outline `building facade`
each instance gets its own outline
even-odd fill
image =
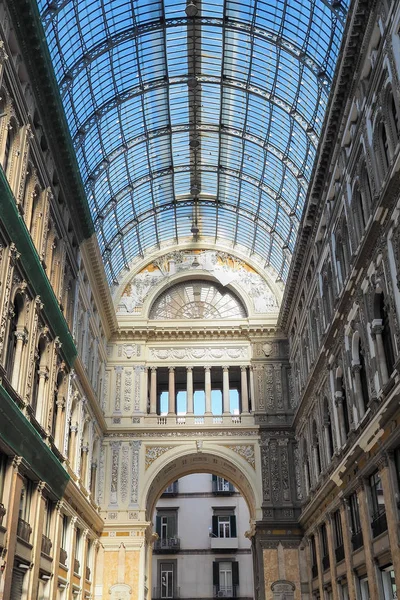
[[[208,216],[186,215],[191,231],[178,242],[161,240],[126,263],[109,287],[109,246],[100,248],[78,167],[82,155],[74,152],[36,5],[28,0],[0,3],[0,490],[0,600],[37,600],[175,598],[179,586],[182,597],[234,597],[279,600],[392,600],[400,581],[399,516],[400,473],[399,392],[400,307],[399,272],[400,5],[396,2],[364,0],[351,1],[316,155],[285,286],[269,261],[261,260],[255,233],[251,253],[239,239],[232,243],[200,234]],[[189,577],[178,586],[173,581],[184,553],[161,555],[165,538],[170,552],[187,533],[178,510],[178,536],[171,535],[171,509],[176,508],[178,496],[158,502],[165,488],[201,472],[209,485],[212,476],[230,481],[243,497],[249,513],[247,525],[240,507],[240,560],[226,560],[218,545],[221,531],[232,531],[239,506],[232,496],[213,502],[208,542],[215,558],[205,590],[195,596],[189,589]],[[312,69],[314,62],[278,36],[273,44]],[[42,9],[42,22],[60,15],[64,7],[55,2]],[[345,2],[323,2],[337,19]],[[93,172],[102,178],[109,161],[103,157]],[[317,73],[319,93],[327,80],[322,66]],[[61,90],[69,89],[74,76],[66,72]],[[103,231],[109,214],[105,211],[95,225]],[[90,59],[88,55],[75,65],[78,75]],[[285,168],[293,169],[289,156],[278,154]],[[237,207],[238,220],[247,218],[244,208]],[[125,234],[114,225],[118,244]],[[119,199],[111,197],[108,204],[113,211]],[[162,596],[163,581],[167,582],[169,596]],[[302,122],[293,106],[290,114]],[[314,141],[313,128],[305,133]]]
[[[163,493],[157,504],[153,520],[158,537],[154,543],[152,565],[152,598],[253,598],[253,575],[251,551],[251,542],[245,535],[249,525],[249,513],[246,503],[230,482],[220,477],[205,474],[187,475],[172,483]]]

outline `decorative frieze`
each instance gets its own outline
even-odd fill
[[[154,347],[149,349],[150,355],[153,359],[162,360],[174,360],[178,361],[195,360],[225,360],[229,359],[236,360],[249,358],[249,349],[244,346],[227,347],[191,346],[182,348],[178,347],[173,348],[169,347]]]
[[[122,379],[122,375],[123,367],[117,366],[119,367],[115,367],[115,403],[114,408],[115,412],[120,412],[121,410],[121,395]]]
[[[152,463],[165,453],[173,448],[173,446],[149,446],[146,448],[145,461],[145,471],[152,465]]]
[[[104,486],[105,464],[105,451],[106,449],[105,444],[101,444],[100,451],[98,471],[97,499],[99,504],[103,504],[104,500]]]
[[[110,492],[110,505],[118,505],[118,482],[119,460],[120,450],[121,446],[121,442],[112,442],[110,446],[111,446],[111,469]]]
[[[125,369],[124,388],[124,412],[130,412],[131,410],[132,387],[132,380],[133,374],[131,369]]]
[[[139,475],[139,458],[141,445],[141,441],[131,441],[130,444],[132,456],[131,480],[130,499],[130,505],[135,505],[138,501]]]
[[[120,481],[120,496],[122,503],[125,503],[127,498],[128,492],[129,463],[129,446],[125,444],[122,447],[122,451]]]
[[[279,465],[278,448],[277,443],[274,439],[273,441],[271,441],[269,446],[270,450],[270,459],[271,477],[272,497],[272,501],[277,504],[280,500],[280,478]]]
[[[255,453],[253,445],[248,445],[238,444],[236,445],[230,445],[226,447],[233,451],[246,460],[247,463],[255,470]]]
[[[143,366],[138,366],[136,367],[135,368],[135,374],[134,395],[134,412],[139,412],[140,410],[140,405],[141,383],[141,373],[143,372],[144,368]]]

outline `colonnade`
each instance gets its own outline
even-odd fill
[[[219,389],[222,393],[222,403],[224,416],[230,414],[230,366],[224,366],[210,367],[212,366],[196,367],[197,374],[204,369],[204,380],[194,382],[193,373],[194,367],[190,366],[186,367],[186,382],[179,381],[179,389],[176,380],[176,366],[168,366],[168,378],[163,387],[159,379],[160,367],[149,366],[150,377],[145,378],[149,386],[149,410],[151,415],[156,415],[159,410],[160,391],[168,391],[168,415],[176,415],[176,398],[178,391],[186,391],[186,415],[194,415],[194,393],[198,390],[204,391],[205,399],[205,415],[212,415],[212,391]],[[240,378],[236,378],[235,385],[239,392],[239,409],[241,413],[248,414],[254,393],[253,378],[252,370],[247,366],[240,366]],[[222,384],[212,387],[212,370],[218,370],[222,368]],[[237,372],[239,367],[234,367]]]

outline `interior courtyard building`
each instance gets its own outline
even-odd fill
[[[175,600],[224,596],[260,600],[387,600],[396,598],[400,579],[399,513],[400,492],[400,2],[394,0],[0,0],[0,600]],[[249,515],[236,540],[248,567],[221,553],[217,541],[235,530],[239,507],[231,496],[208,500],[212,514],[196,508],[187,519],[178,495],[168,504],[177,509],[178,529],[196,551],[196,539],[205,534],[205,553],[195,561],[179,554],[164,491],[197,474],[203,496],[213,494],[212,481],[229,482],[242,497]],[[194,569],[202,569],[203,592],[186,585]],[[176,553],[160,555],[165,538]]]

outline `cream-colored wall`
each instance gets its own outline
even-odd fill
[[[249,511],[244,498],[236,492],[232,495],[223,496],[212,493],[212,476],[207,473],[199,473],[183,477],[178,480],[178,495],[174,497],[161,497],[157,504],[157,509],[170,508],[177,508],[177,536],[180,540],[180,552],[172,555],[164,555],[153,552],[152,585],[153,589],[158,586],[158,564],[160,560],[177,559],[177,586],[180,590],[180,598],[211,598],[214,594],[212,564],[214,560],[224,558],[228,561],[235,559],[239,564],[239,582],[238,597],[253,597],[253,573],[251,549],[251,541],[243,535],[249,528]],[[213,551],[210,535],[214,508],[222,507],[232,509],[236,517],[237,535],[237,545],[239,550],[247,553]],[[185,550],[191,550],[190,554],[186,554]],[[156,510],[153,519],[155,524]]]

